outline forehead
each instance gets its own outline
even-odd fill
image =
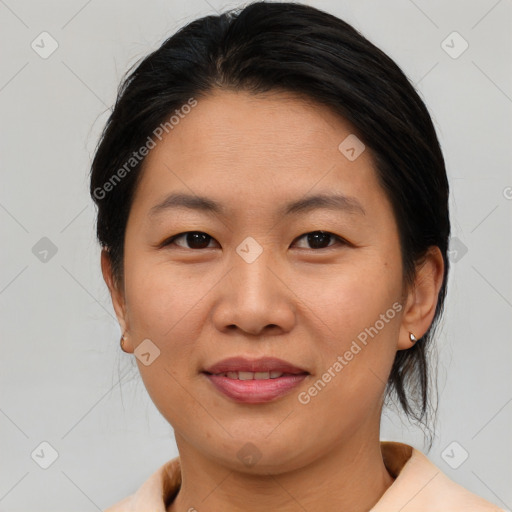
[[[216,91],[197,100],[197,105],[179,119],[145,159],[142,177],[136,195],[136,200],[145,202],[148,210],[165,199],[165,195],[174,190],[202,196],[215,197],[219,202],[246,209],[277,206],[305,196],[332,190],[344,195],[360,197],[362,202],[371,203],[383,199],[383,193],[378,184],[370,152],[366,149],[352,162],[339,149],[340,144],[355,131],[350,124],[327,107],[288,93],[276,92],[255,95],[245,92]]]
[[[171,151],[176,162],[193,158],[196,162],[205,159],[212,164],[226,165],[225,159],[230,158],[233,166],[238,163],[251,164],[251,168],[280,169],[287,170],[293,165],[296,170],[299,163],[309,164],[312,158],[318,166],[341,156],[338,147],[343,138],[354,132],[353,126],[326,107],[290,93],[276,92],[255,95],[247,92],[215,91],[210,95],[199,99],[197,105],[174,126],[156,152],[149,156],[149,164],[160,152]]]

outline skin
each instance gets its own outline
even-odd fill
[[[394,480],[383,463],[379,441],[379,427],[385,386],[396,351],[410,349],[409,331],[421,338],[433,320],[443,273],[442,254],[432,246],[410,290],[403,288],[398,230],[388,198],[380,187],[368,147],[355,161],[349,161],[337,147],[355,129],[328,109],[282,91],[253,96],[245,92],[216,91],[203,98],[147,156],[126,228],[123,282],[115,283],[107,252],[102,253],[102,268],[125,339],[124,348],[132,353],[143,340],[150,339],[161,353],[148,367],[137,360],[142,378],[155,405],[174,429],[182,467],[182,487],[168,510],[278,511],[370,510]],[[283,359],[311,373],[298,388],[274,401],[261,404],[238,404],[218,392],[200,371],[220,360],[237,354],[252,358],[268,355]],[[298,401],[298,393],[308,390],[365,329],[373,324],[398,301],[403,308],[306,406]],[[318,209],[284,218],[276,212],[285,203],[317,193],[334,191],[355,197],[365,209],[365,215],[338,210]],[[151,219],[149,211],[173,191],[210,197],[228,208],[227,216],[186,209],[166,210]],[[167,246],[158,246],[167,238],[190,230],[208,233],[207,248],[190,248],[184,236]],[[250,235],[264,250],[256,260],[248,264],[235,250]],[[236,454],[248,442],[255,444],[262,458],[250,468]],[[349,243],[327,238],[323,246],[312,249],[305,234],[320,230],[335,234]]]

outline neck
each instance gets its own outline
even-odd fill
[[[288,472],[272,472],[262,475],[251,474],[231,469],[199,454],[176,432],[176,440],[180,454],[182,483],[178,494],[167,512],[182,512],[208,510],[221,510],[227,512],[266,512],[270,510],[281,512],[295,512],[302,509],[311,512],[330,510],[349,510],[353,512],[361,512],[370,510],[393,482],[393,478],[388,472],[383,462],[378,433],[373,438],[351,439],[349,443],[334,447],[322,457],[317,457],[312,463]]]

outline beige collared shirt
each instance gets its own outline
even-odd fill
[[[375,505],[370,512],[504,512],[501,508],[472,493],[450,479],[421,452],[410,446],[402,443],[382,441],[381,446],[384,462],[386,467],[395,480]],[[104,512],[164,512],[176,495],[181,484],[181,477],[179,457],[175,457],[162,466],[148,478],[135,493],[109,508]]]

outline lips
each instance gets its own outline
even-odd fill
[[[205,369],[204,372],[211,374],[226,374],[229,372],[249,372],[253,373],[278,372],[291,375],[305,374],[309,373],[306,370],[280,359],[268,357],[252,360],[242,357],[232,357],[221,361]]]
[[[223,360],[209,367],[202,372],[208,379],[215,389],[234,401],[251,404],[265,403],[286,395],[299,385],[309,374],[307,371],[283,360],[275,358],[263,358],[255,360],[251,360],[241,357],[236,357]]]

